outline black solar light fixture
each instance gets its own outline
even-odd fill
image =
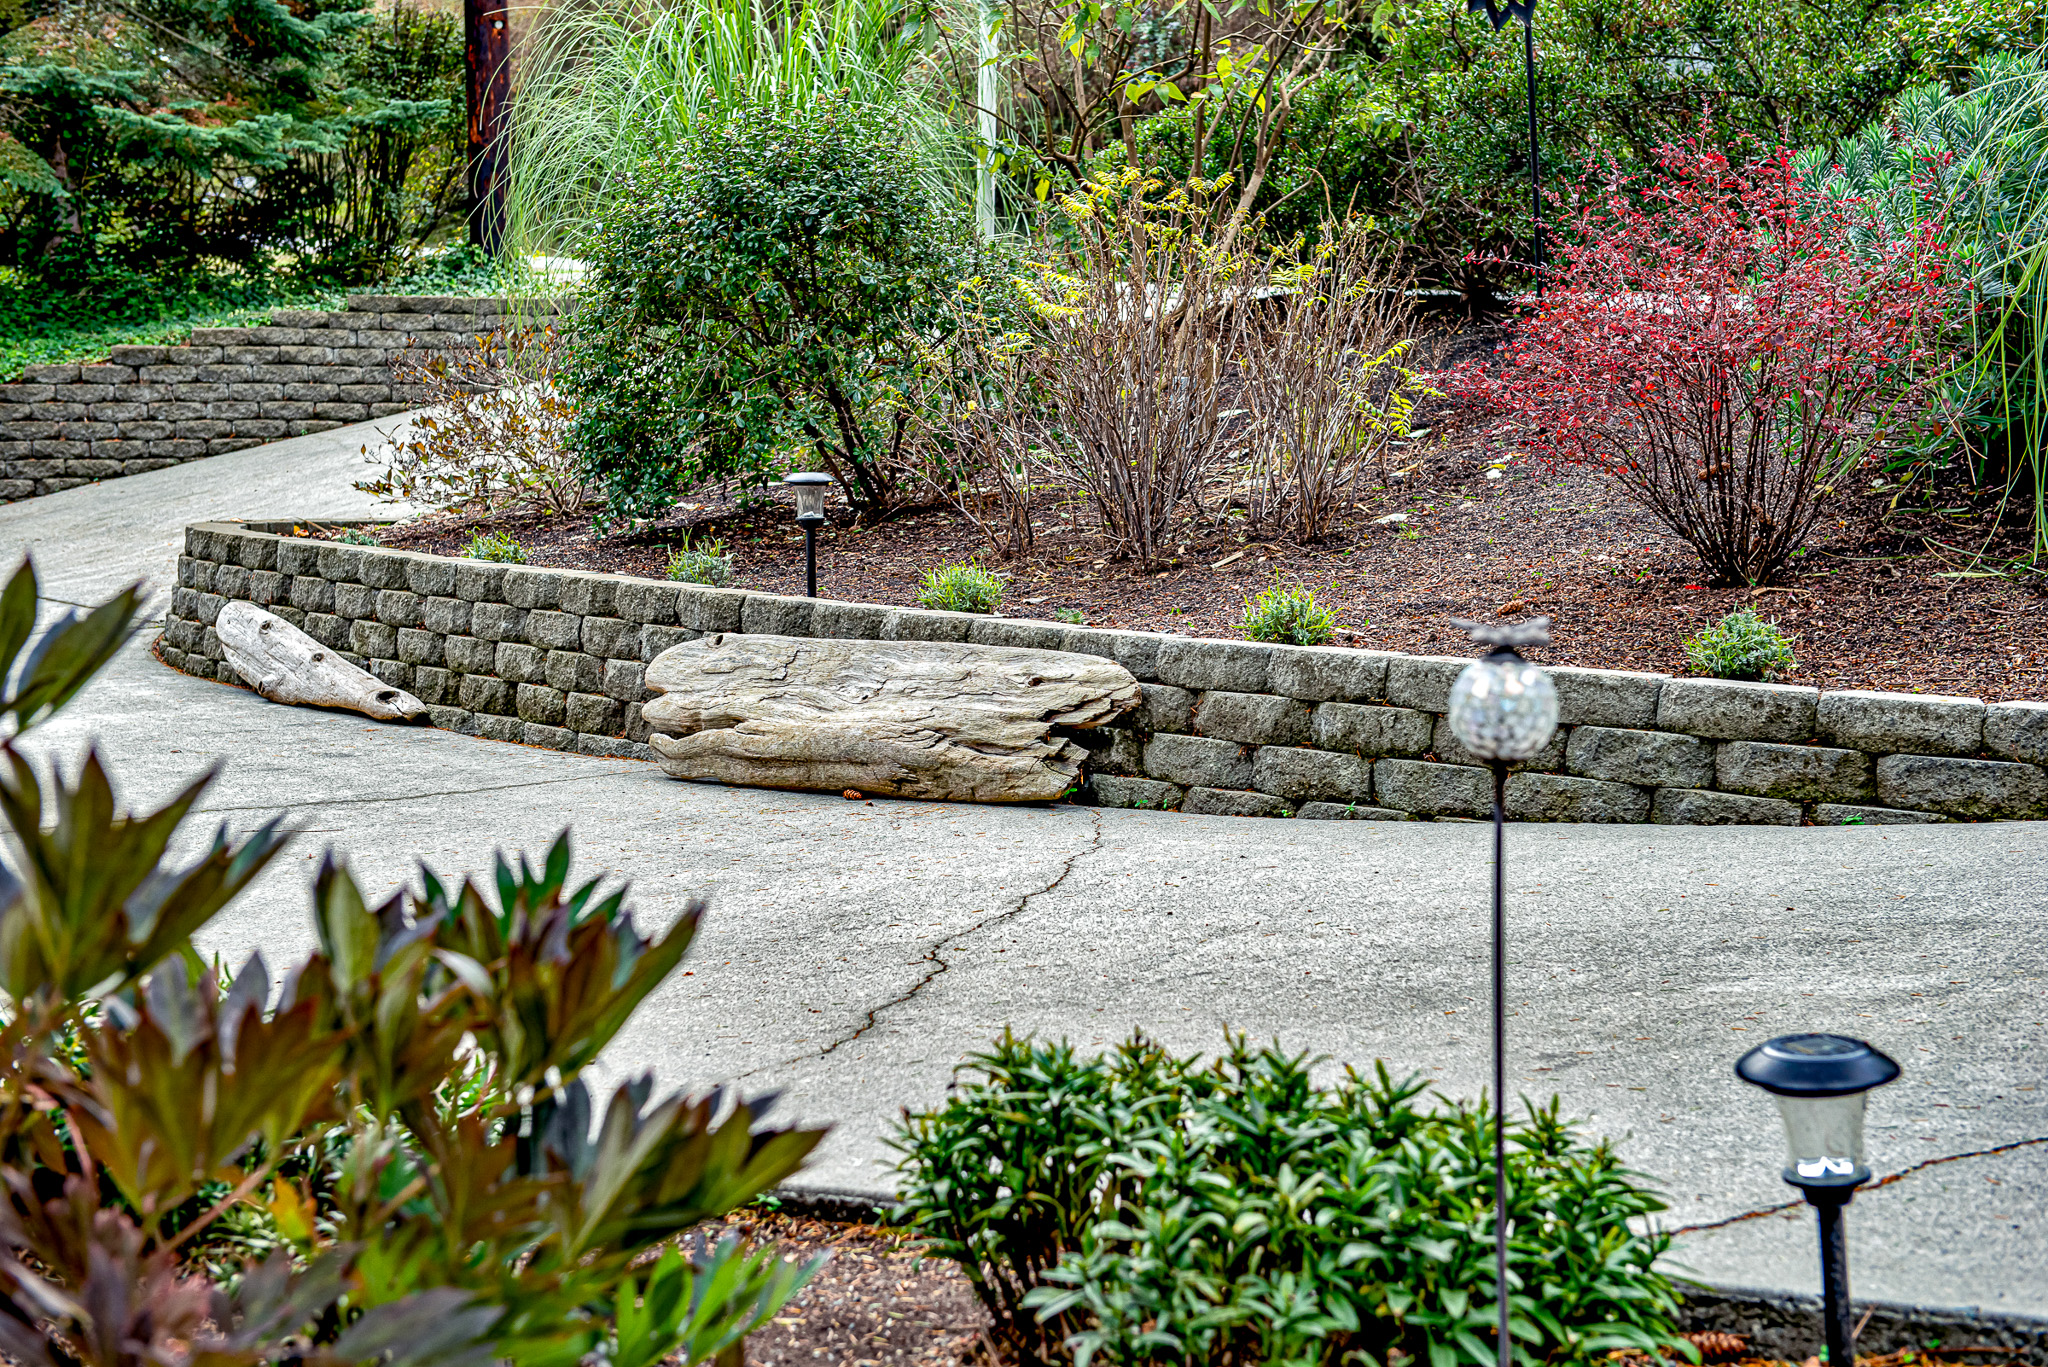
[[[816,531],[826,523],[825,506],[826,496],[832,480],[828,474],[806,472],[787,474],[783,482],[792,489],[795,500],[795,520],[805,534],[807,596],[817,598],[816,550]]]
[[[1498,1354],[1502,1367],[1512,1363],[1507,1267],[1508,1191],[1505,1167],[1505,968],[1504,859],[1505,789],[1509,765],[1535,757],[1550,743],[1558,726],[1559,702],[1548,673],[1521,657],[1520,648],[1549,645],[1549,618],[1539,617],[1518,623],[1493,626],[1452,618],[1490,651],[1461,672],[1450,693],[1448,720],[1453,733],[1469,753],[1487,763],[1492,773],[1493,861],[1492,934],[1493,941],[1492,984],[1496,1274],[1498,1302]]]
[[[1829,1367],[1853,1367],[1853,1337],[1843,1209],[1872,1175],[1865,1160],[1864,1123],[1868,1091],[1897,1079],[1902,1069],[1895,1061],[1866,1042],[1843,1036],[1817,1033],[1775,1037],[1745,1054],[1734,1067],[1739,1078],[1774,1094],[1786,1132],[1787,1154],[1783,1180],[1800,1190],[1817,1212],[1822,1276],[1824,1324]]]
[[[1496,33],[1512,18],[1520,21],[1524,30],[1524,45],[1528,125],[1528,167],[1531,185],[1533,258],[1537,270],[1536,285],[1538,296],[1542,293],[1542,268],[1544,259],[1540,199],[1540,179],[1536,111],[1536,87],[1533,53],[1533,14],[1536,0],[1505,0],[1504,4],[1492,0],[1467,0],[1466,7],[1469,12],[1485,14]]]

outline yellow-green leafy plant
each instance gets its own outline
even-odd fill
[[[670,555],[665,574],[670,580],[710,586],[722,586],[731,581],[733,562],[722,541],[716,539],[693,546],[686,532],[681,546]]]
[[[1733,680],[1766,681],[1795,670],[1798,664],[1787,637],[1776,622],[1760,618],[1752,608],[1745,607],[1732,612],[1685,642],[1683,649],[1688,663],[1695,671],[1708,676]]]
[[[463,557],[501,563],[527,563],[528,552],[510,533],[500,530],[480,531],[473,533],[461,552]]]
[[[1335,623],[1330,612],[1316,602],[1313,590],[1301,585],[1285,587],[1276,582],[1273,587],[1246,601],[1241,630],[1252,641],[1298,645],[1319,645],[1327,643],[1334,635]]]
[[[927,569],[921,577],[917,597],[922,606],[937,610],[991,614],[1001,603],[1006,589],[1002,580],[981,566],[970,564],[950,564]]]
[[[654,1094],[651,1076],[594,1093],[583,1072],[678,966],[702,922],[701,902],[652,937],[640,934],[621,888],[572,884],[566,832],[538,866],[501,857],[489,881],[445,880],[423,866],[414,885],[372,906],[340,857],[328,854],[311,884],[314,951],[276,976],[261,951],[224,978],[205,968],[193,940],[296,840],[280,817],[240,837],[180,838],[216,775],[204,772],[155,810],[122,811],[102,755],[90,748],[68,777],[23,743],[121,648],[143,603],[139,584],[89,612],[61,617],[22,663],[37,614],[36,575],[26,562],[0,594],[0,825],[8,846],[0,872],[0,1177],[10,1197],[0,1208],[0,1354],[33,1367],[256,1367],[289,1359],[310,1367],[561,1367],[565,1364],[739,1363],[743,1336],[775,1314],[813,1271],[742,1241],[674,1243],[796,1171],[823,1131],[761,1125],[761,1100]]]

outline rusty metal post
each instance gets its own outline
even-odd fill
[[[506,0],[465,0],[465,55],[467,71],[469,242],[496,254],[502,247],[505,229],[505,182],[511,67],[511,31]]]

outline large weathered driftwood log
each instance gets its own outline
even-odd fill
[[[229,664],[262,696],[283,703],[354,709],[380,720],[413,720],[426,712],[426,705],[411,694],[388,685],[344,659],[290,623],[248,602],[234,600],[222,606],[214,627]]]
[[[1082,748],[1052,729],[1097,727],[1139,704],[1140,688],[1127,670],[1108,660],[1059,652],[957,644],[716,634],[663,651],[647,669],[646,685],[661,694],[642,708],[663,767],[673,777],[755,786],[987,802],[1042,801],[1057,797],[1078,782]]]

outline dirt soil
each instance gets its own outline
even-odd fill
[[[1791,635],[1800,666],[1784,682],[2008,699],[2048,699],[2048,576],[2009,577],[1996,568],[2024,549],[2023,508],[2008,508],[2001,527],[1998,498],[1922,477],[1904,486],[1872,469],[1833,502],[1783,582],[1763,589],[1711,588],[1693,552],[1627,499],[1613,479],[1580,469],[1547,469],[1495,444],[1448,412],[1429,415],[1435,430],[1403,447],[1331,538],[1315,546],[1251,532],[1230,519],[1193,519],[1172,560],[1149,567],[1113,557],[1079,505],[1048,505],[1031,552],[997,561],[972,525],[952,509],[932,508],[862,527],[840,506],[819,538],[819,591],[829,598],[912,606],[925,568],[977,558],[1008,578],[1004,615],[1043,618],[1078,611],[1090,625],[1224,637],[1237,635],[1246,600],[1276,583],[1309,585],[1342,625],[1339,643],[1423,653],[1469,653],[1470,645],[1445,619],[1551,615],[1555,645],[1531,656],[1547,663],[1687,673],[1681,642],[1737,606],[1751,604]],[[385,531],[385,544],[456,555],[479,525],[509,530],[536,565],[662,576],[671,548],[720,540],[733,558],[735,587],[801,595],[805,554],[784,492],[748,504],[702,492],[675,507],[667,520],[628,535],[597,536],[588,518],[442,515]]]

